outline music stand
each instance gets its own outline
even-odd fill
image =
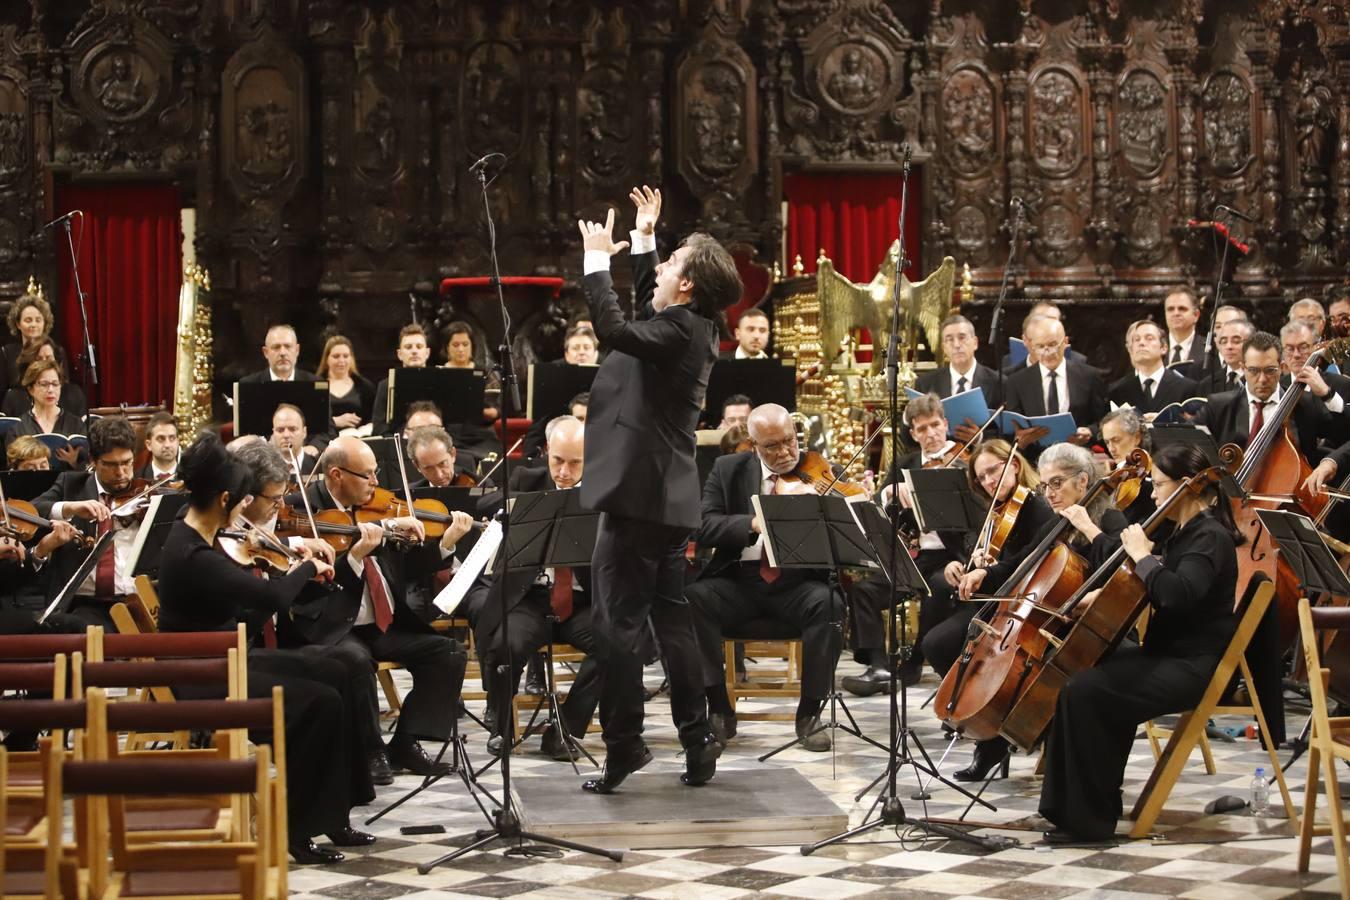
[[[1194,425],[1173,424],[1152,426],[1150,432],[1155,450],[1173,444],[1179,444],[1192,446],[1200,450],[1209,465],[1222,470],[1220,484],[1225,495],[1233,499],[1243,499],[1246,494],[1221,459],[1218,446],[1212,435]]]
[[[795,359],[727,359],[715,361],[710,373],[705,399],[703,420],[712,428],[720,423],[723,403],[726,398],[738,394],[749,396],[755,406],[767,403],[778,403],[790,412],[796,410],[797,369]]]
[[[0,473],[0,482],[3,486],[4,496],[9,499],[30,501],[39,496],[52,486],[60,473],[53,470],[8,470]]]
[[[144,574],[153,579],[157,578],[163,545],[172,526],[188,499],[187,494],[154,494],[149,499],[149,504],[139,526],[132,550],[129,569],[133,577]]]
[[[437,368],[405,368],[389,369],[388,378],[388,431],[401,431],[404,425],[408,406],[416,401],[432,401],[440,408],[444,425],[478,424],[482,419],[486,378],[481,370]]]
[[[233,424],[235,437],[246,435],[258,435],[268,439],[272,433],[272,420],[278,406],[285,402],[300,409],[310,436],[329,432],[331,418],[328,381],[290,382],[269,381],[265,382],[235,382],[233,386]]]
[[[961,840],[986,849],[1000,849],[990,842],[944,824],[908,817],[899,802],[896,782],[900,769],[907,765],[914,769],[917,779],[920,773],[928,775],[928,783],[936,780],[992,810],[993,805],[940,775],[917,735],[908,725],[906,685],[897,675],[900,666],[912,651],[907,619],[897,615],[898,604],[892,604],[889,611],[889,644],[891,649],[890,736],[887,765],[879,775],[854,798],[859,800],[876,785],[885,783],[861,825],[815,843],[802,845],[800,853],[809,855],[819,849],[878,829],[910,825],[950,839]],[[916,602],[930,593],[927,583],[907,551],[897,546],[894,522],[871,503],[856,503],[848,505],[870,546],[872,556],[893,586],[892,596],[909,595],[909,602]],[[978,513],[971,528],[978,528],[984,513],[960,500],[956,505],[961,517]],[[924,502],[940,505],[943,493],[950,499],[952,485],[947,485],[948,490],[922,498],[914,491],[915,508]],[[941,474],[950,470],[918,470],[927,475]],[[923,763],[911,752],[911,743],[922,758]],[[944,477],[936,483],[940,489],[948,479]],[[964,485],[964,472],[952,473],[960,476]],[[904,471],[908,479],[912,470]]]
[[[970,489],[966,470],[958,468],[936,468],[932,469],[905,469],[902,473],[905,483],[910,486],[915,519],[922,532],[955,531],[967,532],[980,530],[986,516],[987,507],[979,502]]]
[[[581,521],[578,491],[548,491],[519,494],[509,498],[507,512],[511,521],[502,544],[488,566],[488,574],[504,579],[513,572],[536,572],[550,564],[555,546],[561,547],[562,558],[571,559],[585,542],[584,535],[557,535],[561,520]],[[512,823],[510,834],[503,834],[500,827],[477,831],[473,842],[417,867],[422,874],[499,839],[510,840],[520,839],[607,857],[615,861],[622,861],[623,852],[602,849],[532,832],[519,827],[508,782],[504,782],[502,810],[498,815],[499,820],[509,819]],[[498,696],[497,720],[501,728],[509,721],[511,696],[515,685],[508,683]],[[505,683],[511,678],[509,652],[505,657],[507,664],[498,667],[495,676]],[[493,760],[499,762],[512,751],[514,744],[503,740],[501,752]],[[569,738],[559,716],[558,726],[565,742]],[[594,522],[591,523],[590,546],[594,544]],[[475,779],[489,767],[490,763],[474,774]],[[504,584],[495,587],[504,594]],[[594,520],[599,514],[590,513]],[[556,711],[556,697],[552,706]]]
[[[580,365],[561,362],[537,363],[530,365],[527,377],[527,402],[526,417],[535,421],[542,419],[548,421],[557,416],[569,413],[568,402],[580,393],[589,392],[598,371],[598,365]]]
[[[59,608],[64,608],[77,589],[94,570],[102,554],[109,550],[115,532],[110,529],[97,537],[92,548],[68,581],[47,606],[37,621],[38,625],[44,623],[51,614]]]

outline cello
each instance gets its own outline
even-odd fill
[[[1072,523],[1062,516],[994,595],[999,598],[1016,598],[1011,602],[988,602],[972,620],[966,645],[957,662],[945,675],[934,700],[934,711],[947,726],[979,741],[995,738],[1010,707],[1016,700],[1035,660],[1043,656],[1047,645],[1041,630],[1057,615],[1051,609],[1072,595],[1084,582],[1087,563],[1062,540]],[[1130,453],[1124,465],[1093,484],[1079,503],[1086,508],[1104,494],[1118,490],[1120,484],[1147,472],[1152,464],[1146,452],[1138,448]]]
[[[1053,718],[1060,690],[1072,675],[1096,665],[1116,647],[1135,622],[1148,601],[1144,584],[1134,573],[1134,568],[1122,545],[1084,581],[1062,605],[1046,612],[1057,624],[1037,630],[1044,642],[1041,655],[1027,658],[1022,690],[1002,723],[1000,734],[1027,752],[1042,742]],[[1167,519],[1168,512],[1187,494],[1200,494],[1211,485],[1219,482],[1225,470],[1214,466],[1184,480],[1141,526],[1149,536]],[[1071,618],[1088,593],[1105,579],[1099,593],[1078,618]]]

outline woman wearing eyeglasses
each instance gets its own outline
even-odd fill
[[[82,419],[59,405],[64,379],[59,364],[53,360],[39,360],[29,365],[23,374],[22,384],[32,400],[32,406],[20,416],[18,424],[8,435],[7,444],[24,435],[56,434],[65,436],[83,434],[86,428]],[[59,471],[69,471],[87,463],[87,454],[71,444],[53,450],[53,468]]]

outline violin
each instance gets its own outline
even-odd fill
[[[52,521],[39,515],[35,507],[27,501],[19,500],[5,500],[3,505],[3,530],[11,537],[22,542],[32,541],[40,531],[51,531]],[[84,549],[89,549],[93,543],[93,537],[77,526],[77,535],[74,541]]]
[[[414,499],[411,511],[407,502],[389,490],[377,487],[370,501],[363,505],[358,512],[358,521],[367,521],[366,515],[376,516],[376,520],[391,518],[405,518],[412,515],[423,523],[426,539],[440,539],[453,518],[445,503],[433,498]],[[479,530],[485,527],[484,523],[475,521],[473,526]]]
[[[779,476],[778,482],[802,483],[810,487],[818,494],[836,496],[848,496],[867,495],[865,487],[836,476],[829,461],[816,451],[806,450],[801,453],[797,464],[791,472]]]
[[[324,540],[338,553],[345,552],[362,535],[359,526],[353,523],[347,512],[336,509],[322,510],[313,514],[312,519],[284,503],[278,510],[276,534],[280,536],[296,535],[301,536],[312,536],[311,526],[319,539]],[[385,542],[397,549],[406,549],[413,543],[409,538],[385,527]],[[385,516],[367,511],[363,513],[358,509],[358,522],[376,522],[384,525]]]
[[[1018,516],[1032,493],[1031,489],[1019,485],[1008,499],[997,506],[985,554],[992,560],[997,559],[1016,524]]]
[[[289,570],[293,561],[289,554],[285,555],[270,547],[253,545],[249,540],[249,534],[243,531],[223,529],[217,532],[217,541],[220,548],[234,561],[244,567],[260,566],[284,572]]]

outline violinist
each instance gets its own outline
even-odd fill
[[[246,659],[249,697],[270,698],[273,686],[283,687],[288,779],[287,806],[291,855],[301,864],[330,864],[343,861],[343,853],[316,845],[312,837],[325,833],[334,846],[362,846],[374,843],[374,837],[351,828],[348,817],[352,805],[371,801],[375,795],[348,720],[356,713],[343,666],[334,660],[261,647],[255,627]],[[327,563],[311,558],[277,578],[258,578],[215,547],[219,531],[235,522],[252,499],[248,492],[254,479],[244,464],[223,448],[214,434],[201,436],[181,461],[189,500],[185,517],[174,523],[164,545],[160,571],[160,628],[165,631],[232,630],[239,621],[259,622],[274,613],[284,613],[308,580],[333,571]],[[185,695],[201,697],[200,689],[188,687]]]
[[[176,474],[180,455],[179,431],[177,421],[171,413],[161,411],[154,414],[147,421],[145,429],[145,447],[151,454],[151,460],[137,472],[137,477],[149,481],[153,481]]]
[[[317,461],[319,451],[317,447],[307,444],[308,433],[303,412],[293,404],[281,403],[277,407],[272,418],[272,433],[270,437],[270,444],[280,451],[284,458],[289,459],[293,454],[298,456],[301,475],[307,476],[313,471]]]
[[[97,534],[111,529],[113,537],[94,569],[76,590],[68,612],[89,622],[115,631],[109,612],[112,605],[136,591],[130,569],[131,557],[139,522],[135,520],[112,517],[111,511],[123,499],[130,498],[139,486],[133,481],[135,451],[138,443],[131,423],[124,416],[109,416],[95,421],[89,428],[90,453],[93,460],[91,471],[64,472],[49,489],[32,502],[40,515],[55,521],[81,521],[92,524]],[[86,550],[68,543],[53,554],[48,584],[50,601],[73,576],[85,558]]]
[[[55,551],[69,543],[78,535],[68,522],[54,522],[52,529],[39,540],[27,544],[11,536],[0,536],[0,634],[83,633],[86,628],[86,621],[66,613],[54,612],[41,624],[36,621],[46,605],[42,569]]]
[[[1129,407],[1123,407],[1106,414],[1100,425],[1102,440],[1115,468],[1119,468],[1133,451],[1144,446],[1146,433],[1143,419],[1137,411]],[[1146,521],[1155,509],[1150,482],[1145,478],[1135,482],[1128,482],[1116,491],[1116,505],[1129,523],[1136,524]]]
[[[1068,520],[1075,530],[1068,532],[1067,544],[1095,569],[1119,546],[1119,535],[1128,524],[1124,515],[1112,505],[1112,495],[1104,493],[1086,509],[1081,504],[1096,477],[1097,465],[1090,450],[1068,443],[1059,443],[1046,449],[1038,461],[1039,489],[1055,514]],[[987,568],[974,569],[962,578],[959,589],[962,600],[970,600],[983,585],[1003,585],[1017,569],[1029,551],[1039,545],[1057,522],[1052,517],[1041,527],[1031,543],[1023,546],[1022,552],[1010,552],[1007,547],[999,560]],[[938,672],[944,672],[955,663],[965,641],[969,617],[953,616],[928,633],[923,642],[925,656]],[[997,764],[1003,761],[1008,751],[1008,744],[1001,736],[977,743],[973,764],[953,775],[957,781],[982,781]],[[963,609],[975,609],[975,604],[964,604]]]
[[[1123,807],[1121,791],[1126,764],[1139,723],[1193,708],[1203,694],[1234,632],[1233,600],[1237,589],[1237,538],[1229,503],[1216,486],[1207,484],[1202,491],[1179,498],[1167,513],[1175,528],[1167,542],[1153,543],[1138,524],[1127,527],[1120,536],[1130,567],[1141,581],[1153,614],[1142,646],[1119,648],[1099,665],[1072,675],[1059,695],[1044,754],[1047,764],[1039,811],[1055,828],[1044,836],[1053,844],[1111,840]],[[1198,449],[1185,445],[1168,445],[1153,455],[1153,492],[1159,505],[1182,487],[1183,481],[1204,471],[1209,465]],[[1096,599],[1091,591],[1083,602]]]
[[[451,551],[459,539],[470,528],[471,516],[456,510],[451,516],[456,520],[442,540],[442,547],[434,552],[415,552],[405,555],[407,582],[406,604],[428,622],[442,615],[432,602],[452,575],[456,564],[456,558]],[[455,472],[456,453],[453,440],[443,428],[431,424],[411,430],[406,450],[423,479],[410,482],[410,488],[430,485],[437,488],[474,486],[468,474]],[[473,620],[473,614],[462,603],[459,609]],[[472,601],[471,593],[464,603]]]
[[[800,630],[802,637],[802,688],[796,715],[796,733],[802,748],[816,753],[830,750],[829,732],[820,730],[819,714],[830,693],[841,640],[842,603],[831,572],[770,568],[763,551],[762,524],[753,512],[751,497],[755,494],[811,493],[813,489],[790,479],[801,459],[795,428],[788,411],[777,404],[764,404],[752,410],[747,424],[754,451],[718,457],[703,489],[702,523],[694,539],[700,548],[713,548],[713,558],[697,580],[685,585],[685,595],[693,613],[706,672],[712,681],[707,688],[711,726],[719,736],[734,737],[736,721],[721,677],[723,633],[751,620],[764,618],[782,621]]]
[[[853,585],[852,594],[854,621],[852,639],[855,660],[867,667],[863,674],[846,676],[840,681],[843,688],[856,695],[867,696],[890,689],[890,678],[885,649],[883,620],[890,600],[889,582],[882,576],[870,575]],[[924,660],[917,644],[923,634],[951,613],[952,586],[943,575],[945,567],[968,553],[964,535],[958,532],[924,532],[917,537],[915,564],[929,584],[930,594],[920,605],[919,630],[913,654],[903,663],[898,676],[909,687],[919,682]],[[949,425],[940,399],[933,392],[909,401],[905,411],[911,437],[920,449],[899,457],[900,470],[946,465],[960,446],[947,438]],[[902,522],[912,522],[912,498],[908,486],[897,472],[884,478],[881,499],[885,504],[893,498],[902,506]],[[959,460],[951,465],[964,466]]]
[[[363,654],[372,673],[377,661],[400,662],[412,675],[413,687],[404,699],[397,726],[386,750],[390,765],[422,776],[448,773],[448,763],[435,763],[422,747],[420,740],[445,741],[449,736],[466,668],[466,655],[456,642],[436,633],[406,604],[403,565],[396,551],[383,546],[387,529],[420,539],[424,532],[421,521],[409,517],[359,525],[360,538],[337,558],[336,569],[348,568],[357,581],[337,580],[344,587],[327,620],[331,626],[324,642],[345,645],[351,652]],[[339,510],[355,519],[355,511],[373,498],[378,472],[374,455],[368,445],[356,437],[342,436],[331,442],[319,461],[324,480],[308,486],[308,507],[314,511]],[[305,501],[297,493],[286,499],[293,508],[305,509]]]

